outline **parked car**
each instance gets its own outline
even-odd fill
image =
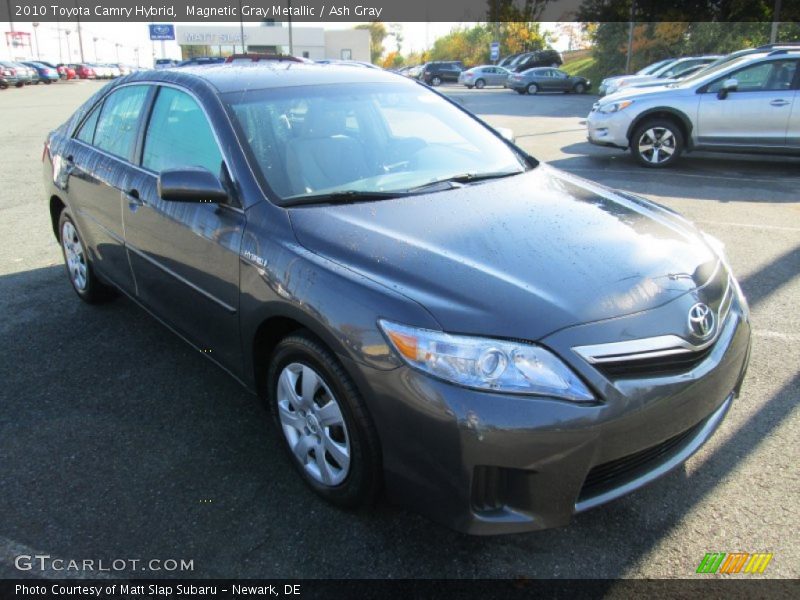
[[[182,67],[191,66],[199,66],[225,63],[225,58],[218,56],[199,56],[184,60],[172,66]],[[168,68],[166,67],[157,67],[155,68]]]
[[[606,91],[607,95],[615,93],[634,83],[638,83],[662,80],[678,77],[687,70],[695,67],[708,65],[721,57],[720,55],[709,55],[711,56],[693,57],[686,57],[678,59],[661,67],[649,74],[643,75],[636,75],[620,78],[608,84]]]
[[[624,89],[629,90],[634,88],[638,89],[650,87],[665,86],[679,82],[710,66],[707,64],[700,64],[689,68],[681,72],[679,76],[640,82],[636,82],[626,85]]]
[[[9,75],[8,77],[17,79],[13,85],[17,87],[22,87],[25,85],[30,85],[32,81],[31,72],[32,70],[22,64],[12,61],[0,61],[0,63],[6,71],[13,71],[13,75]]]
[[[515,61],[519,57],[524,53],[515,53],[505,57],[497,63],[497,67],[498,66],[510,69],[511,63]]]
[[[24,62],[24,64],[37,72],[38,79],[46,84],[49,84],[60,79],[58,72],[56,69],[39,62]]]
[[[471,89],[474,88],[481,89],[487,86],[505,86],[507,80],[511,72],[504,68],[492,65],[484,65],[471,68],[461,72],[458,79],[458,83],[462,84]]]
[[[437,86],[444,82],[457,82],[460,74],[464,67],[460,61],[433,61],[425,64],[421,70],[419,75],[419,79],[429,85],[433,86]]]
[[[609,190],[536,161],[468,111],[418,83],[378,70],[286,64],[247,68],[142,72],[106,86],[47,138],[43,160],[44,193],[73,289],[87,303],[110,298],[112,288],[132,298],[267,402],[289,460],[312,490],[339,507],[369,505],[380,489],[441,522],[470,533],[509,533],[566,525],[573,515],[629,493],[683,463],[714,433],[738,394],[749,358],[750,330],[747,304],[718,243],[673,212],[627,192]],[[85,312],[64,310],[64,318],[84,320]],[[138,377],[147,378],[147,363],[140,364]]]
[[[591,82],[584,77],[576,76],[571,76],[565,72],[558,69],[541,67],[532,69],[519,73],[512,73],[508,78],[506,86],[520,94],[536,94],[540,92],[559,92],[584,94],[591,86]]]
[[[678,59],[672,58],[667,58],[648,65],[635,73],[636,76],[644,75],[648,75],[663,67],[676,61]],[[598,88],[598,94],[601,96],[606,95],[609,85],[629,76],[627,75],[618,75],[615,76],[604,78]]]
[[[58,75],[60,79],[66,79],[66,72],[62,72],[62,70],[59,65],[46,61],[38,60],[34,62],[36,62],[55,71]]]
[[[70,66],[75,72],[77,78],[82,79],[94,79],[98,78],[97,74],[94,68],[87,64],[72,64],[68,66]]]
[[[552,49],[546,49],[522,54],[510,63],[509,70],[518,72],[522,72],[533,68],[546,66],[555,68],[561,65],[563,61],[560,54],[556,51]]]
[[[708,67],[681,81],[668,86],[625,90],[601,100],[594,105],[587,120],[588,140],[594,144],[629,149],[640,165],[651,167],[665,167],[673,165],[684,152],[699,150],[800,154],[800,108],[797,91],[800,80],[800,49],[794,50],[776,50],[743,56]]]
[[[19,80],[16,70],[12,63],[5,61],[0,61],[0,89],[5,89],[11,86],[18,86]]]
[[[180,63],[186,61],[180,61],[173,59],[162,58],[160,59],[154,59],[154,69],[158,70],[163,69],[179,66]]]
[[[21,82],[25,85],[31,85],[40,83],[38,72],[33,68],[28,66],[22,62],[12,62],[16,69]]]
[[[76,72],[74,66],[61,63],[56,66],[59,74],[63,79],[70,80],[79,78]]]

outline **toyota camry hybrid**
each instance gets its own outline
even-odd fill
[[[92,304],[123,293],[268,402],[292,463],[313,491],[339,507],[366,507],[381,492],[456,530],[477,534],[517,532],[566,525],[575,514],[627,494],[681,464],[713,434],[738,394],[749,358],[750,328],[747,303],[718,243],[672,211],[634,195],[610,189],[541,164],[466,110],[419,82],[379,70],[287,63],[212,66],[135,73],[109,83],[46,139],[42,166],[53,229],[62,247],[69,279],[78,297]]]

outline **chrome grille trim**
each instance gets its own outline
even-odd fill
[[[734,287],[729,274],[726,288],[719,306],[717,314],[717,326],[713,336],[704,342],[694,344],[677,335],[667,335],[594,345],[576,346],[571,349],[589,363],[599,365],[606,363],[619,363],[625,361],[635,361],[700,352],[712,346],[718,339],[727,322],[733,302]]]

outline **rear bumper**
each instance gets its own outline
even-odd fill
[[[347,364],[364,395],[381,437],[386,485],[390,496],[447,526],[470,534],[496,534],[531,531],[567,525],[576,512],[588,510],[631,492],[672,470],[694,454],[719,426],[738,392],[749,359],[750,325],[741,311],[732,311],[723,335],[702,363],[681,375],[610,381],[587,364],[575,369],[596,391],[599,401],[587,406],[552,398],[493,394],[461,388],[434,379],[405,367],[382,373],[351,363]],[[564,357],[573,343],[568,332],[542,341]]]

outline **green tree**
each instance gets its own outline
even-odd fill
[[[355,27],[357,29],[362,29],[370,31],[370,49],[371,61],[374,65],[379,63],[384,50],[383,43],[388,34],[385,25],[379,21],[374,21],[367,24],[362,24]]]

